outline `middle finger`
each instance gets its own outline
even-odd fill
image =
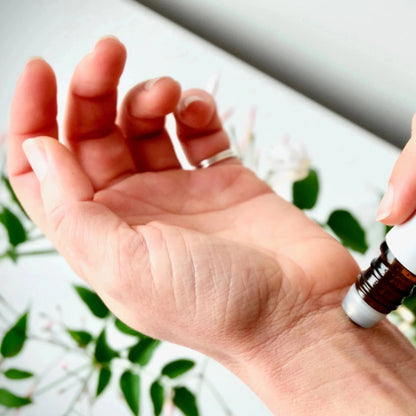
[[[71,82],[68,99],[64,130],[65,130],[65,138],[69,147],[77,156],[81,165],[89,176],[96,190],[101,189],[115,180],[135,171],[134,164],[130,152],[118,127],[115,122],[117,107],[117,86],[125,64],[126,54],[124,46],[115,38],[109,37],[99,40],[92,52],[84,57],[75,70]]]

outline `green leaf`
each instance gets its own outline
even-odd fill
[[[199,413],[196,400],[195,395],[191,392],[185,387],[174,387],[174,393],[173,402],[178,409],[182,411],[185,416],[198,416]]]
[[[7,176],[3,174],[2,177],[2,179],[6,186],[14,202],[19,208],[22,213],[28,218],[29,218],[27,214],[17,197],[13,189]]]
[[[140,378],[138,374],[136,374],[129,370],[127,370],[120,376],[120,387],[124,397],[130,409],[135,416],[139,415],[140,391]]]
[[[26,332],[27,330],[27,323],[28,313],[24,313],[18,320],[13,327],[10,328],[6,333],[3,338],[0,349],[0,353],[5,357],[12,357],[17,355],[22,349],[27,338]]]
[[[128,358],[131,362],[136,363],[142,366],[147,365],[150,361],[157,347],[162,343],[158,340],[146,336],[141,339],[138,343],[131,347],[128,354]]]
[[[394,226],[388,225],[384,225],[384,234],[386,235],[393,227]]]
[[[319,192],[319,179],[316,170],[310,169],[309,173],[307,177],[299,181],[294,182],[292,189],[292,197],[294,205],[301,209],[312,209],[315,205],[317,201]]]
[[[11,246],[10,245],[9,251],[8,249],[4,255],[4,257],[8,257],[13,263],[17,263],[17,261],[19,256],[17,252],[15,247]]]
[[[368,247],[366,240],[365,233],[362,227],[352,214],[345,210],[335,210],[330,215],[327,224],[339,239],[344,246],[363,254],[367,251]]]
[[[75,330],[67,329],[68,334],[73,338],[78,345],[79,347],[84,348],[89,345],[90,342],[92,341],[93,337],[91,334],[86,331],[82,330]]]
[[[139,332],[133,329],[127,325],[117,318],[116,317],[115,324],[116,328],[121,332],[125,334],[134,336],[138,337],[142,337],[144,335]]]
[[[95,359],[98,363],[105,364],[109,363],[113,358],[119,357],[119,353],[111,348],[108,344],[106,338],[106,333],[105,328],[100,334],[97,339],[95,349],[94,355]]]
[[[16,380],[25,379],[33,377],[33,373],[28,371],[14,368],[13,368],[6,370],[4,374],[7,378]]]
[[[32,403],[31,399],[27,397],[24,397],[18,396],[5,389],[1,388],[0,389],[0,405],[2,405],[9,408],[18,408],[29,404]]]
[[[166,376],[172,379],[176,378],[182,375],[194,367],[195,363],[196,362],[186,359],[180,359],[171,362],[164,366],[161,372],[161,374]]]
[[[15,247],[24,242],[27,241],[27,236],[26,231],[23,225],[18,217],[8,209],[4,207],[2,212],[0,212],[0,221],[5,227],[8,234],[8,238],[11,245]]]
[[[416,289],[413,289],[412,293],[407,297],[404,299],[403,304],[405,306],[415,314],[416,314]]]
[[[155,380],[152,384],[150,388],[150,394],[153,406],[154,414],[155,416],[159,416],[161,413],[163,408],[164,400],[164,387],[160,384],[159,380]]]
[[[106,366],[105,366],[100,369],[96,393],[96,397],[98,397],[105,389],[108,385],[110,381],[112,373],[110,368]]]
[[[84,302],[93,314],[94,315],[99,318],[106,318],[109,314],[109,310],[107,307],[95,292],[83,286],[73,286],[80,297]]]

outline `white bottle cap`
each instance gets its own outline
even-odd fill
[[[378,322],[383,319],[386,315],[379,312],[367,304],[361,297],[357,291],[354,283],[350,288],[348,292],[343,301],[342,305],[343,309],[348,317],[355,323],[360,326],[364,328],[369,328],[373,326]]]
[[[412,273],[416,275],[416,216],[415,216],[403,224],[394,227],[386,234],[386,243],[394,257],[408,270]]]

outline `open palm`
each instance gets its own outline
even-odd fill
[[[267,336],[294,325],[305,316],[324,307],[338,308],[343,292],[357,273],[357,266],[345,249],[300,211],[279,197],[236,159],[228,159],[207,169],[182,170],[164,125],[166,115],[173,112],[176,119],[178,136],[191,163],[195,164],[229,147],[229,140],[221,125],[212,98],[200,89],[181,92],[179,84],[167,77],[140,83],[129,92],[117,113],[117,85],[125,63],[125,49],[117,39],[107,38],[99,41],[93,52],[85,57],[75,70],[69,93],[64,129],[66,147],[58,142],[55,77],[50,67],[40,59],[30,61],[18,83],[12,109],[9,175],[16,192],[29,214],[50,239],[78,274],[90,283],[118,317],[130,325],[150,335],[186,345],[217,357],[227,349],[238,348],[246,337]],[[29,137],[39,137],[24,144],[30,165],[22,149],[23,144]]]

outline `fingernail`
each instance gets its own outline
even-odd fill
[[[204,102],[204,100],[199,96],[187,96],[183,101],[183,107],[186,108],[191,104],[195,102]]]
[[[44,146],[42,140],[38,139],[27,139],[23,144],[23,149],[26,156],[33,170],[39,181],[42,181],[45,176],[47,172],[47,158]]]
[[[41,62],[45,62],[45,61],[42,57],[38,56],[34,56],[30,58],[29,58],[26,63],[25,65],[25,69],[29,67],[32,63]]]
[[[381,201],[377,212],[377,216],[376,217],[377,221],[381,221],[388,217],[391,213],[393,208],[394,196],[394,192],[393,187],[390,183],[389,185],[386,192]]]
[[[119,41],[119,39],[114,35],[110,34],[102,36],[98,39],[97,43],[101,41],[102,40],[111,39]]]
[[[111,35],[105,35],[98,39],[99,40],[95,43],[94,47],[90,53],[90,54],[94,54],[95,53],[98,46],[102,41],[109,40],[109,39],[114,40],[118,40],[116,41],[121,42],[115,36]]]
[[[43,60],[45,59],[40,56],[32,56],[32,57],[28,59],[27,63],[29,63],[33,61],[45,61]]]
[[[152,88],[162,77],[158,77],[147,81],[144,85],[144,89],[148,91],[150,91]]]
[[[189,96],[185,98],[184,98],[182,102],[181,103],[181,109],[182,111],[189,107],[192,103],[197,102],[206,102],[199,96]]]

